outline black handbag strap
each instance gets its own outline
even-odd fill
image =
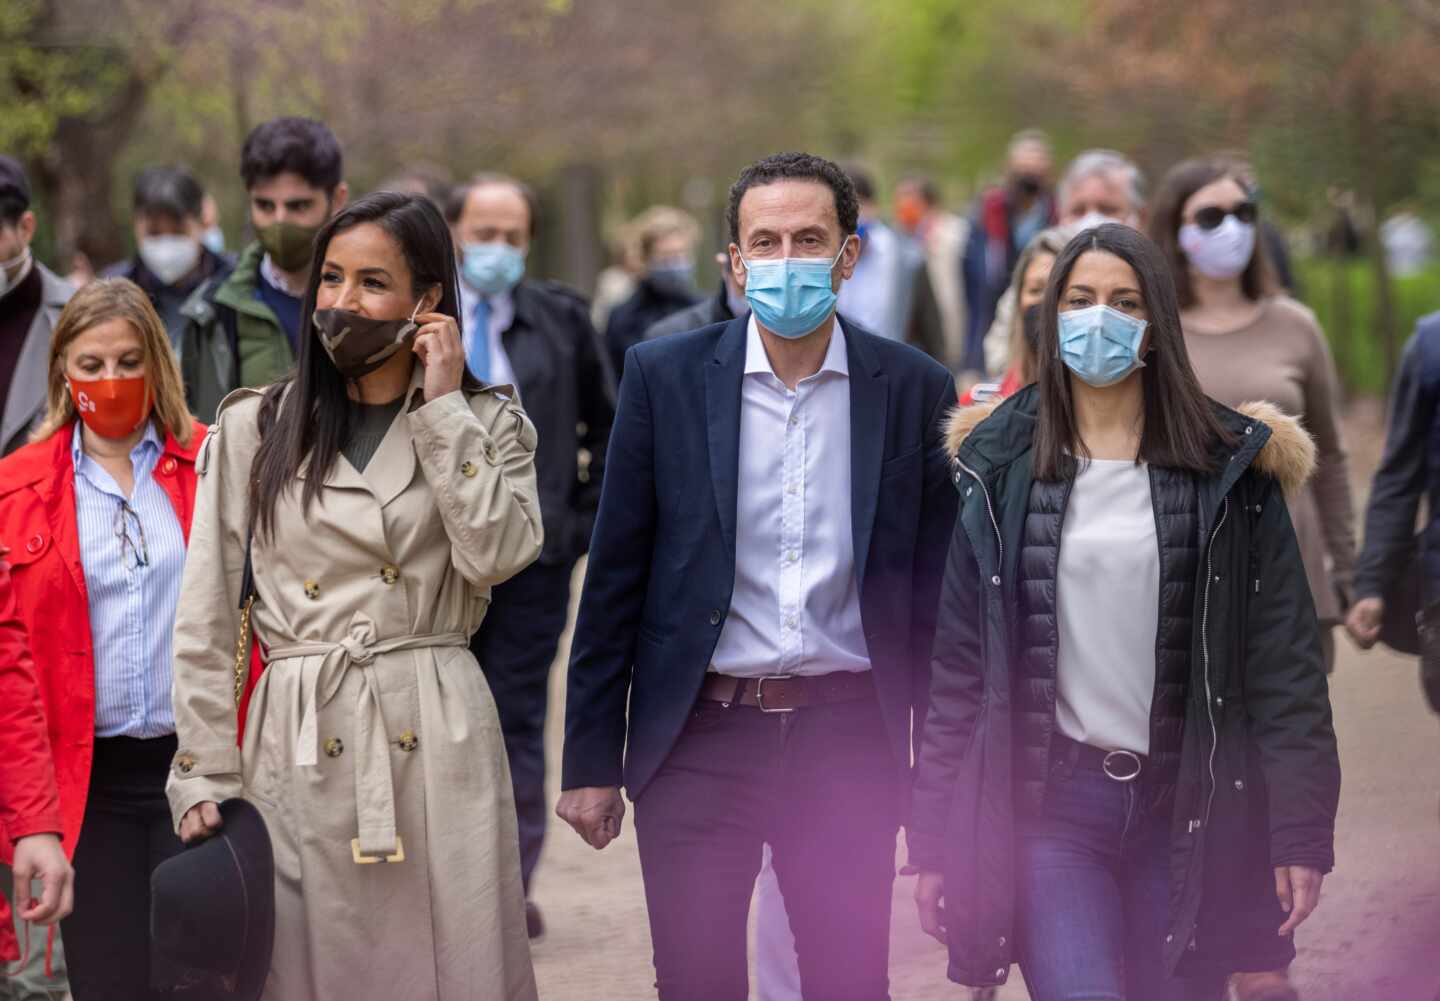
[[[253,529],[247,532],[239,606],[243,610],[248,602],[253,598],[258,600],[255,587],[252,557]]]

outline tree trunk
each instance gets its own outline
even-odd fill
[[[547,263],[558,273],[562,280],[589,294],[593,292],[596,278],[606,263],[600,221],[602,173],[593,163],[572,163],[561,170],[558,195],[559,211],[546,229],[558,251],[549,253]]]

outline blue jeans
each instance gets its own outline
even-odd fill
[[[1033,1001],[1177,1001],[1220,998],[1223,982],[1205,986],[1167,977],[1164,969],[1163,946],[1169,920],[1169,810],[1154,811],[1143,782],[1118,783],[1099,771],[1061,763],[1054,766],[1049,779],[1043,815],[1021,821],[1017,849],[1019,962]]]

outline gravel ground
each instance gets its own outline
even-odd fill
[[[1338,869],[1326,882],[1321,909],[1299,933],[1300,955],[1293,975],[1305,1001],[1440,1001],[1440,728],[1440,723],[1422,704],[1414,662],[1383,651],[1361,654],[1342,639],[1332,693],[1345,776],[1338,830]],[[548,922],[548,934],[535,945],[534,958],[542,1001],[625,1001],[654,998],[651,949],[635,840],[628,816],[623,836],[603,852],[594,852],[557,820],[553,822],[537,880],[535,896]],[[945,980],[943,949],[920,932],[910,897],[914,881],[900,878],[896,883],[892,929],[892,990],[895,1001],[966,1001],[967,992]],[[1373,469],[1379,447],[1379,408],[1357,404],[1348,421],[1354,469],[1364,475]],[[553,783],[561,741],[563,670],[556,669],[549,741]],[[1002,1001],[1027,997],[1018,981],[998,993]]]

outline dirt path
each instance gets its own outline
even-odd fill
[[[1423,707],[1413,661],[1384,652],[1360,654],[1342,639],[1332,690],[1344,775],[1338,842],[1339,868],[1326,883],[1322,907],[1300,935],[1295,978],[1306,1001],[1440,1001],[1440,722]],[[638,1001],[655,998],[648,926],[633,832],[627,816],[624,836],[603,852],[594,852],[556,820],[546,845],[535,892],[550,928],[533,952],[542,1001]],[[943,949],[920,933],[909,896],[913,882],[901,878],[896,884],[892,938],[892,990],[895,1001],[964,1001],[966,992],[945,980]],[[1363,473],[1373,469],[1378,449],[1378,413],[1374,407],[1357,408],[1350,422],[1354,467]],[[549,740],[553,780],[560,747],[564,671],[556,670]],[[999,993],[1003,1001],[1027,997],[1018,982]]]

